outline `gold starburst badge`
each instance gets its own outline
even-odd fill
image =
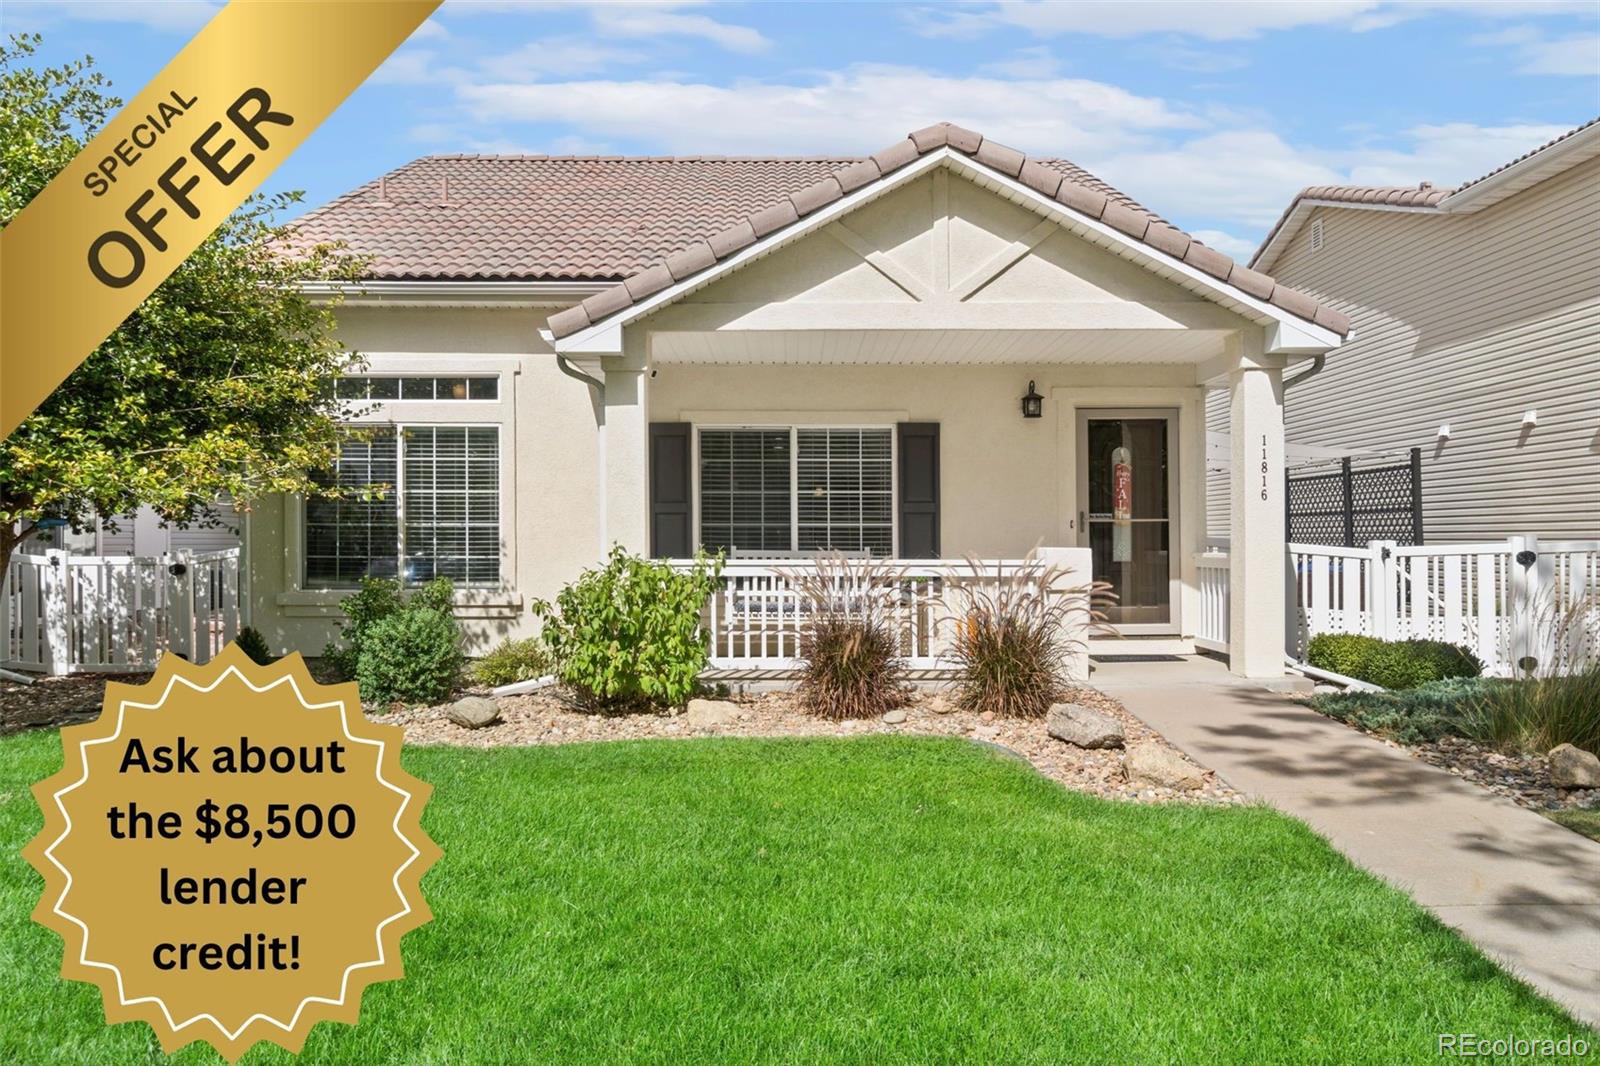
[[[401,978],[400,937],[431,918],[418,882],[440,853],[419,824],[431,788],[400,769],[401,729],[367,722],[354,684],[326,687],[313,682],[298,654],[260,667],[232,645],[204,667],[168,655],[146,685],[109,684],[98,720],[61,730],[65,768],[34,787],[46,825],[23,852],[47,883],[33,917],[66,939],[62,976],[99,985],[108,1022],[147,1021],[168,1053],[194,1040],[207,1041],[232,1062],[261,1039],[297,1052],[317,1020],[357,1021],[362,990],[371,982]]]

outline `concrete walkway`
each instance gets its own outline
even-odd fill
[[[1091,683],[1122,700],[1127,709],[1237,788],[1307,822],[1356,863],[1407,892],[1484,951],[1587,1023],[1600,1027],[1600,844],[1276,694],[1236,681],[1214,660],[1196,656],[1173,662],[1097,662]]]

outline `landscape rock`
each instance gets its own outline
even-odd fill
[[[1059,703],[1051,706],[1048,713],[1046,724],[1048,734],[1057,739],[1084,748],[1108,748],[1125,746],[1125,734],[1122,724],[1114,718],[1096,712],[1077,704]]]
[[[954,713],[959,709],[955,701],[950,696],[943,694],[936,694],[927,701],[927,708],[934,714],[943,716]]]
[[[731,725],[741,717],[741,711],[738,705],[728,701],[721,700],[691,699],[688,704],[685,719],[688,726],[692,728],[715,728]]]
[[[903,709],[892,709],[881,716],[881,722],[892,725],[904,723],[907,719],[907,712]]]
[[[1203,771],[1174,750],[1152,741],[1144,741],[1129,747],[1123,762],[1123,769],[1129,783],[1145,783],[1161,787],[1189,791],[1201,789],[1205,784]]]
[[[1600,759],[1595,754],[1576,747],[1569,743],[1562,743],[1548,753],[1551,781],[1554,787],[1562,789],[1600,788]]]
[[[476,729],[492,725],[500,719],[501,712],[498,703],[492,698],[476,696],[468,696],[456,701],[447,708],[446,714],[450,721],[463,728]]]

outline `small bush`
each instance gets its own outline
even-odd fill
[[[881,618],[853,618],[840,615],[827,615],[813,620],[802,637],[799,646],[802,667],[797,688],[801,704],[806,711],[830,719],[874,718],[903,703],[907,696],[904,662],[898,657],[898,643],[890,626]]]
[[[263,635],[253,627],[247,626],[240,630],[235,640],[240,650],[258,665],[267,665],[275,661],[277,657],[273,655],[267,642]]]
[[[1477,678],[1455,678],[1425,683],[1409,690],[1376,692],[1351,691],[1314,696],[1308,702],[1319,713],[1403,744],[1414,744],[1435,741],[1445,736],[1465,736],[1464,716],[1471,701],[1488,687],[1505,684],[1494,680]]]
[[[1477,742],[1511,752],[1543,753],[1564,742],[1600,755],[1600,662],[1581,673],[1564,676],[1544,676],[1496,683],[1486,687],[1467,702],[1462,718],[1463,734]]]
[[[950,580],[946,588],[958,621],[947,654],[961,666],[954,694],[957,705],[970,711],[1022,718],[1040,718],[1073,681],[1068,672],[1069,659],[1092,630],[1105,628],[1104,606],[1109,586],[1095,585],[1056,589],[1063,572],[1046,566],[1030,555],[1021,566],[990,573],[976,560],[968,560],[972,575]],[[1087,613],[1078,625],[1073,616],[1086,606]]]
[[[547,649],[537,636],[520,640],[507,639],[473,663],[469,669],[475,683],[490,687],[498,687],[545,676],[551,672],[551,659]]]
[[[873,718],[903,703],[909,694],[904,660],[900,657],[899,640],[887,609],[890,598],[898,597],[902,577],[873,560],[851,561],[837,555],[819,557],[814,568],[787,575],[802,599],[805,620],[797,641],[801,667],[796,689],[803,709],[830,719]]]
[[[337,642],[330,642],[325,648],[322,656],[337,676],[345,680],[355,680],[358,662],[367,631],[375,624],[399,611],[403,603],[401,583],[395,579],[364,578],[357,592],[344,598],[339,605],[347,620],[337,626],[344,641],[342,648]]]
[[[613,549],[602,569],[586,571],[558,594],[554,603],[535,601],[532,611],[545,621],[543,637],[553,659],[556,677],[590,705],[612,710],[643,706],[681,704],[691,696],[708,659],[707,635],[701,630],[701,611],[717,585],[723,561],[699,555],[691,571],[679,571],[666,564],[632,556],[619,546]]]
[[[455,687],[463,661],[460,629],[452,614],[430,605],[420,596],[398,611],[373,623],[365,632],[355,675],[364,701],[382,704],[396,702],[438,702],[449,696]]]
[[[1409,689],[1433,681],[1481,676],[1483,668],[1481,661],[1467,648],[1438,641],[1422,640],[1387,641],[1359,634],[1319,634],[1308,644],[1306,661],[1312,666],[1393,690]]]

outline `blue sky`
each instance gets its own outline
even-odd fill
[[[1236,255],[1250,251],[1299,187],[1319,183],[1452,184],[1475,176],[1600,113],[1600,2],[1389,3],[1372,0],[1236,3],[550,3],[450,0],[269,179],[268,189],[302,188],[314,205],[421,154],[450,151],[657,154],[850,154],[874,151],[915,128],[940,120],[956,121],[1027,152],[1069,157],[1209,242]],[[42,31],[48,62],[89,53],[127,97],[149,81],[217,8],[201,0],[40,3],[6,0],[0,20],[5,32]]]

